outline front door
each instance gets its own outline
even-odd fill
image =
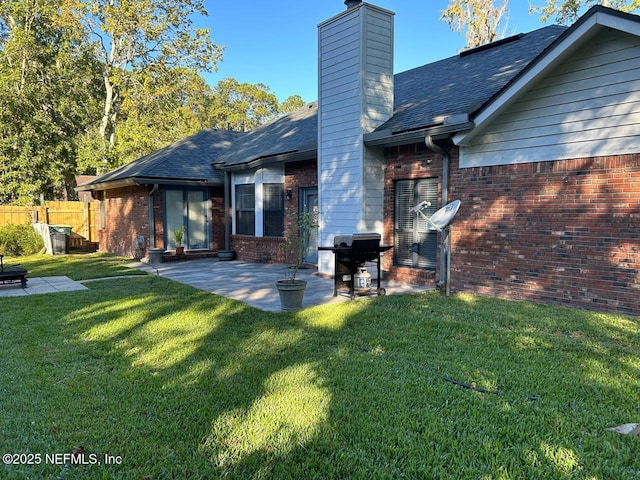
[[[318,220],[318,189],[314,187],[312,188],[302,188],[300,192],[300,212],[313,212],[317,224]],[[308,239],[305,243],[303,250],[303,263],[317,264],[318,260],[318,231],[316,227],[312,232],[309,232]]]
[[[208,193],[206,189],[166,189],[165,194],[165,244],[169,250],[176,247],[172,233],[183,225],[185,228],[183,244],[187,250],[203,250],[209,248],[209,210]]]

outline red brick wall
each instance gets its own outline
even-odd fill
[[[236,258],[249,262],[268,263],[284,263],[283,253],[279,246],[283,242],[283,237],[256,237],[241,235],[231,235],[231,248],[236,251]],[[284,192],[291,188],[292,198],[284,200],[285,212],[285,229],[290,218],[287,218],[293,213],[297,213],[299,208],[299,192],[300,188],[317,186],[317,164],[315,160],[289,164],[285,164]]]
[[[125,256],[134,257],[135,253],[134,239],[138,236],[143,235],[148,243],[149,229],[148,190],[144,187],[133,186],[105,191],[103,200],[98,203],[97,210],[106,213],[104,224],[105,228],[98,229],[99,250]],[[101,208],[100,202],[105,202],[105,207]]]
[[[135,237],[141,235],[145,237],[145,243],[147,248],[151,247],[149,223],[149,188],[141,185],[105,191],[106,228],[98,230],[99,246],[100,250],[125,256],[135,257],[135,251],[133,243]],[[210,190],[209,202],[211,210],[210,233],[210,249],[214,251],[224,247],[224,191],[222,187],[215,187]],[[165,248],[164,234],[163,190],[161,186],[152,196],[154,213],[155,241],[155,248]],[[100,201],[96,207],[100,212]]]
[[[462,289],[478,293],[561,304],[582,308],[640,314],[640,166],[638,154],[493,167],[453,170],[452,183],[456,187],[452,198],[460,198],[463,206],[456,227],[452,283]]]
[[[400,180],[426,178],[437,178],[440,186],[442,171],[442,157],[428,150],[424,144],[416,144],[412,145],[391,148],[386,151],[387,163],[385,170],[384,230],[382,244],[394,245],[394,237],[395,181]],[[393,265],[393,250],[383,256],[382,268],[388,272],[388,278],[403,282],[419,284],[435,287],[436,279],[434,270],[417,269],[405,267],[397,267]]]
[[[215,187],[210,190],[210,201],[211,209],[210,226],[211,230],[210,235],[210,248],[212,251],[224,249],[225,245],[225,230],[224,207],[224,187]]]
[[[453,150],[451,161],[449,199],[461,199],[462,206],[452,226],[452,290],[516,299],[523,299],[590,309],[640,314],[640,161],[638,155],[631,155],[464,169],[459,169],[457,153]],[[385,241],[391,243],[393,239],[393,179],[440,176],[441,159],[421,145],[388,149],[385,214]],[[402,275],[407,280],[424,282],[417,271],[408,268]]]
[[[242,235],[231,235],[231,242],[232,248],[236,253],[236,258],[244,261],[258,263],[281,263],[284,261],[280,250],[279,245],[284,239],[280,237],[257,237]]]

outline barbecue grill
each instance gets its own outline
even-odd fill
[[[319,247],[318,250],[334,252],[335,265],[334,274],[334,296],[337,296],[339,290],[347,290],[352,300],[357,293],[361,295],[374,294],[385,295],[386,291],[381,285],[381,267],[380,258],[382,253],[389,250],[392,246],[380,245],[381,235],[376,233],[363,233],[365,234],[344,235],[334,236],[334,247]],[[377,271],[377,289],[365,288],[356,288],[356,278],[365,266],[367,261],[376,263]]]

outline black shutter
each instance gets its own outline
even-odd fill
[[[263,184],[263,224],[264,236],[279,237],[283,235],[284,225],[284,195],[283,184]]]
[[[435,232],[430,230],[423,217],[410,211],[412,207],[423,201],[431,201],[431,206],[424,209],[423,212],[427,217],[431,215],[437,210],[438,192],[438,181],[436,177],[427,179],[401,180],[395,182],[395,220],[394,251],[395,265],[426,269],[435,269],[437,254],[437,236]]]

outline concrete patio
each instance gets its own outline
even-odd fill
[[[275,285],[276,281],[284,278],[286,266],[282,265],[247,263],[240,261],[220,261],[216,258],[165,263],[155,265],[139,262],[132,263],[130,266],[186,284],[205,291],[241,301],[263,310],[276,312],[281,310],[279,296]],[[304,296],[303,307],[306,307],[337,302],[350,301],[349,295],[339,293],[337,297],[333,296],[334,280],[318,276],[315,269],[300,269],[296,278],[306,280],[308,285]],[[387,295],[404,293],[423,292],[429,290],[425,287],[383,281],[381,286],[386,289]]]
[[[247,263],[240,261],[220,261],[216,258],[169,262],[156,265],[140,262],[131,262],[128,266],[167,278],[212,293],[244,302],[261,310],[277,312],[281,311],[279,295],[275,285],[276,281],[284,278],[286,266],[282,265]],[[5,285],[0,284],[0,297],[21,296],[79,290],[88,290],[84,284],[101,279],[74,281],[66,277],[28,277],[27,288],[22,288],[19,282]],[[334,279],[318,276],[315,269],[300,269],[296,277],[307,281],[307,288],[304,296],[303,307],[339,302],[350,301],[349,295],[343,292],[333,297]],[[382,285],[387,295],[420,292],[425,292],[429,288],[383,280]],[[119,278],[112,278],[116,283]]]
[[[82,290],[87,290],[87,288],[79,282],[74,281],[65,276],[39,277],[30,278],[27,274],[27,288],[22,288],[19,282],[0,284],[0,297],[12,297],[34,295],[47,293],[64,292]]]

